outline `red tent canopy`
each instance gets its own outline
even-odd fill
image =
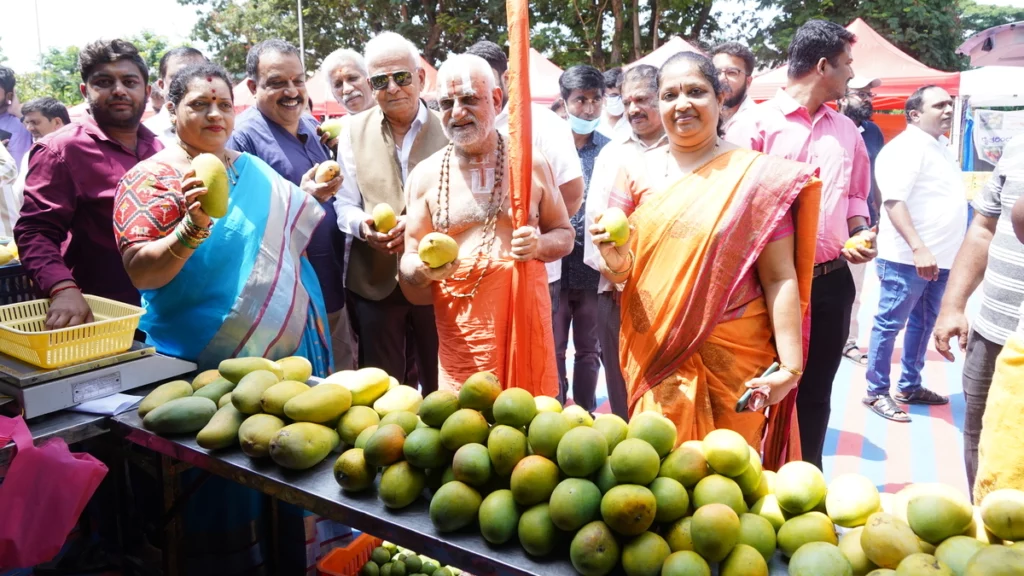
[[[529,51],[529,76],[531,101],[538,104],[549,105],[561,97],[558,81],[563,71],[539,52],[531,47]]]
[[[872,91],[877,95],[873,102],[875,110],[902,109],[907,98],[919,87],[932,84],[942,87],[953,96],[959,94],[960,72],[944,72],[925,66],[897,48],[881,36],[859,17],[846,28],[858,37],[853,47],[853,68],[858,76],[869,78],[879,78],[883,83]],[[772,98],[777,90],[785,86],[787,81],[787,67],[783,66],[754,78],[749,93],[757,102]]]
[[[313,114],[319,117],[328,116],[326,117],[344,116],[346,112],[342,105],[336,101],[330,89],[330,85],[323,70],[319,70],[306,81],[307,96],[313,101]],[[239,112],[255,104],[255,98],[246,84],[246,80],[243,80],[234,86],[233,90],[235,111]],[[423,94],[431,97],[436,92],[437,84],[437,70],[421,56],[420,65],[426,72],[425,84]]]
[[[650,65],[659,68],[670,58],[678,53],[688,51],[704,54],[705,52],[676,35],[658,48],[650,53],[626,66],[627,68],[638,64]]]

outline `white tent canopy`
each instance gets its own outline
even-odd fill
[[[960,95],[968,98],[972,107],[1017,106],[1024,104],[1024,68],[1012,66],[987,66],[962,72],[960,79]]]

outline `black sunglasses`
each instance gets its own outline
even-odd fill
[[[372,89],[378,91],[387,89],[391,79],[393,79],[396,85],[400,87],[405,87],[411,85],[413,78],[413,74],[409,71],[400,71],[390,74],[380,74],[369,77],[369,82]]]

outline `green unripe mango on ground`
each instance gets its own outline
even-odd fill
[[[238,358],[226,359],[219,364],[218,369],[221,376],[235,383],[239,383],[244,376],[254,371],[261,370],[266,370],[276,375],[278,381],[284,380],[284,373],[282,367],[275,362],[264,358],[248,357],[246,358]]]
[[[285,415],[295,421],[322,423],[329,422],[338,418],[351,407],[351,393],[347,388],[336,384],[322,383],[292,398],[285,403],[284,408]]]
[[[176,380],[158,386],[148,394],[139,404],[138,411],[140,418],[144,418],[151,411],[163,404],[171,400],[191,396],[194,392],[191,384],[182,380]]]
[[[338,446],[339,440],[337,432],[331,428],[319,424],[304,422],[299,422],[282,427],[272,438],[269,445],[269,453],[274,462],[283,467],[294,470],[302,470],[307,469],[319,463],[334,449]]]
[[[261,405],[263,412],[280,416],[284,416],[284,406],[289,400],[302,393],[310,390],[310,387],[302,381],[290,380],[284,380],[266,389],[261,396]]]
[[[241,412],[247,414],[256,414],[262,412],[261,398],[264,392],[281,381],[274,373],[263,370],[257,370],[245,375],[231,392],[233,405]]]
[[[217,411],[216,404],[207,398],[188,396],[171,400],[162,404],[149,412],[143,420],[143,424],[145,428],[159,434],[176,434],[193,433],[198,431],[207,425]]]
[[[212,218],[222,218],[227,214],[229,193],[230,189],[227,170],[220,158],[210,153],[202,153],[192,159],[191,166],[197,178],[201,180],[207,189],[207,193],[199,197],[199,201],[204,211]]]
[[[239,440],[243,453],[254,458],[260,458],[268,456],[270,443],[276,433],[285,426],[285,422],[279,417],[268,414],[255,414],[250,416],[241,424],[238,434]]]
[[[198,446],[208,450],[214,450],[233,446],[238,444],[238,432],[242,423],[246,419],[246,415],[240,412],[229,403],[218,409],[207,425],[197,434],[196,439]]]
[[[208,398],[219,404],[220,399],[226,394],[232,392],[237,385],[225,379],[219,377],[218,379],[205,385],[193,393],[193,396]]]

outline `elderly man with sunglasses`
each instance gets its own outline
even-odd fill
[[[408,373],[406,340],[411,338],[420,364],[417,369],[423,394],[437,389],[437,362],[438,341],[433,306],[413,304],[405,297],[397,282],[399,258],[404,251],[407,201],[403,190],[408,175],[418,163],[448,144],[440,119],[419,98],[425,79],[417,48],[403,37],[392,32],[383,32],[369,41],[365,48],[365,60],[372,94],[378,105],[353,117],[339,139],[338,158],[342,169],[343,185],[336,199],[339,228],[353,236],[347,278],[353,323],[358,340],[359,367],[377,367],[400,379]],[[386,231],[378,231],[371,216],[376,205],[387,203],[398,216],[397,225]]]

